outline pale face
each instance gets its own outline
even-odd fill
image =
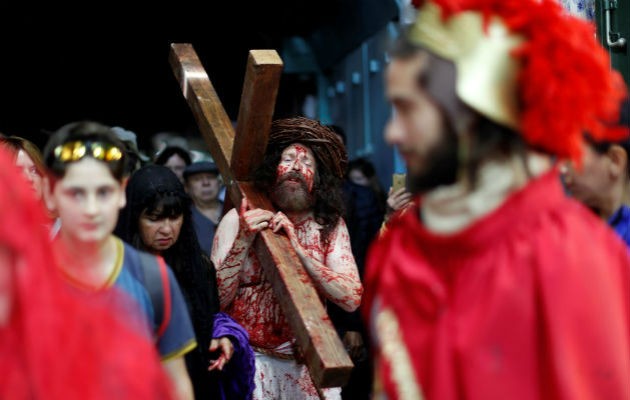
[[[114,230],[117,221],[119,210],[125,206],[126,200],[123,184],[114,178],[105,163],[87,157],[79,161],[69,164],[64,177],[57,181],[53,191],[47,196],[50,208],[57,211],[61,222],[61,237],[74,243],[104,243]]]
[[[40,174],[35,164],[28,154],[24,150],[19,150],[17,155],[16,162],[17,167],[21,170],[24,176],[28,181],[31,185],[36,195],[36,199],[41,199],[43,192],[43,178]]]
[[[183,222],[183,215],[170,218],[159,218],[153,215],[147,214],[143,211],[139,220],[139,231],[142,242],[149,251],[153,253],[158,254],[170,248],[177,240],[179,236]]]
[[[177,154],[173,154],[167,161],[164,165],[173,171],[177,176],[182,183],[183,181],[183,173],[186,167],[185,160]]]
[[[361,186],[369,186],[369,183],[370,184],[368,179],[363,173],[360,169],[354,169],[350,170],[348,175],[349,179],[351,182]]]
[[[386,95],[391,102],[395,110],[387,124],[385,134],[386,141],[390,144],[396,146],[404,159],[410,173],[414,175],[421,175],[427,172],[427,161],[431,152],[440,142],[444,124],[442,114],[432,98],[427,91],[418,84],[417,77],[427,72],[429,67],[429,53],[422,52],[408,59],[394,58],[389,67],[386,74]]]
[[[5,246],[0,246],[0,328],[7,325],[10,317],[14,294],[13,287],[13,260],[11,256],[11,252]]]
[[[218,176],[216,173],[208,172],[202,172],[187,176],[186,185],[187,191],[195,203],[207,203],[216,200],[219,193],[220,185]]]
[[[316,164],[316,160],[310,148],[298,143],[293,143],[283,150],[280,161],[277,168],[277,174],[276,181],[280,181],[285,174],[292,172],[296,172],[302,175],[307,186],[309,193],[312,191],[317,166]],[[300,182],[293,179],[285,181],[289,184],[300,185]]]

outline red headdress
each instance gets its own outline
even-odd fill
[[[593,25],[570,15],[554,0],[412,0],[415,6],[420,8],[418,25],[423,32],[417,40],[410,39],[420,45],[426,45],[424,39],[429,36],[429,43],[438,35],[447,36],[458,29],[443,28],[462,14],[481,16],[485,33],[492,22],[498,20],[507,28],[509,36],[519,38],[519,43],[505,51],[501,57],[509,57],[516,62],[513,77],[515,91],[512,95],[516,110],[514,118],[495,118],[465,99],[463,101],[495,122],[502,123],[518,130],[529,144],[561,157],[567,157],[579,162],[584,134],[588,133],[593,139],[600,141],[617,141],[627,136],[627,129],[617,126],[620,104],[627,94],[621,75],[611,68],[608,53],[597,43]],[[433,24],[421,21],[424,11],[436,6],[441,10],[441,21]],[[505,86],[495,87],[485,90],[469,91],[473,96],[485,96],[488,91],[506,94]],[[500,80],[495,78],[494,82],[504,84],[506,79]]]
[[[0,150],[0,244],[0,298],[10,298],[8,321],[0,321],[0,399],[167,399],[172,397],[169,382],[163,371],[152,343],[143,335],[125,324],[114,314],[110,304],[103,304],[99,299],[78,293],[61,280],[53,263],[54,259],[45,217],[40,203],[36,201],[31,189],[4,150]]]

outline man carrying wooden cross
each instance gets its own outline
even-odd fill
[[[341,217],[343,202],[340,184],[347,159],[346,151],[337,136],[318,122],[304,118],[293,118],[272,122],[267,149],[262,164],[255,174],[255,183],[262,192],[268,193],[279,212],[248,208],[247,198],[242,201],[240,212],[233,208],[225,216],[218,227],[213,246],[212,260],[216,267],[222,309],[232,315],[250,334],[250,342],[256,351],[256,380],[255,399],[285,398],[296,399],[317,399],[318,395],[306,367],[296,361],[294,350],[295,339],[253,248],[253,243],[257,233],[267,228],[285,233],[322,298],[327,298],[348,311],[354,311],[360,305],[362,288],[354,259],[352,255],[346,225]],[[339,388],[322,390],[328,399],[341,397]]]

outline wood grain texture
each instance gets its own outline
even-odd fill
[[[250,180],[255,168],[261,164],[265,152],[283,66],[282,61],[275,50],[251,50],[249,54],[240,105],[231,163],[231,167],[236,180]]]
[[[169,60],[174,73],[180,84],[183,94],[189,105],[200,130],[207,144],[216,164],[223,176],[224,181],[233,181],[230,165],[235,134],[230,120],[206,72],[191,44],[172,44]]]
[[[271,230],[264,230],[258,236],[255,243],[256,253],[267,276],[272,284],[274,293],[284,312],[304,356],[312,379],[318,387],[332,387],[344,385],[351,372],[353,365],[330,320],[310,277],[305,269],[286,236],[273,233]],[[253,207],[273,210],[273,206],[265,194],[260,193],[250,182],[240,182],[239,186]]]
[[[275,211],[268,197],[256,189],[251,181],[237,180],[236,176],[248,178],[261,161],[265,151],[278,87],[282,64],[275,51],[251,51],[249,59],[236,135],[219,99],[191,44],[172,44],[170,60],[173,70],[226,185],[232,204],[239,205],[245,195],[252,207]],[[343,385],[349,377],[353,365],[330,320],[309,275],[304,268],[286,236],[267,230],[260,233],[255,243],[256,252],[267,275],[303,355],[310,374],[317,387],[331,387]]]

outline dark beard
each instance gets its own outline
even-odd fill
[[[292,171],[286,174],[272,187],[271,196],[272,201],[281,212],[295,212],[304,211],[312,208],[314,200],[312,194],[308,192],[308,187],[303,177],[300,173]],[[292,183],[287,182],[287,179],[296,178],[300,180],[299,187]]]
[[[444,129],[441,136],[442,139],[430,153],[426,161],[425,168],[420,173],[414,173],[408,170],[407,184],[408,190],[413,194],[424,193],[439,186],[452,184],[456,182],[459,167],[458,146],[458,138],[456,133],[449,121],[445,119]]]

